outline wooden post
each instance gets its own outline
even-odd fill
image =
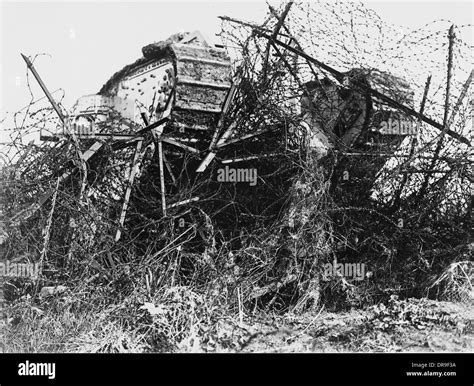
[[[47,253],[50,235],[50,231],[52,224],[53,215],[55,207],[57,195],[59,188],[59,183],[60,181],[58,177],[52,200],[51,208],[45,229],[45,233],[43,245],[43,248],[41,252],[39,263],[40,271],[42,270],[42,265]]]
[[[281,16],[277,17],[278,19],[277,23],[274,29],[272,35],[273,40],[277,37],[280,30],[289,11],[293,3],[293,1],[289,1],[286,6]],[[266,48],[265,57],[263,67],[263,79],[266,80],[268,62],[270,51],[271,45],[270,41],[269,41]]]
[[[240,74],[238,74],[229,91],[226,98],[220,117],[212,138],[209,148],[209,150],[213,151],[219,133],[224,123],[227,114],[231,106],[236,92],[239,86],[240,82]]]
[[[137,165],[143,141],[138,141],[136,147],[135,153],[131,167],[129,179],[124,200],[120,217],[119,222],[119,227],[116,233],[115,240],[116,242],[120,239],[121,235],[121,229],[124,223],[125,218],[132,189],[137,167]]]
[[[163,151],[162,153],[163,161],[173,182],[173,184],[176,184],[176,177],[175,177],[170,164],[169,163]]]
[[[451,113],[451,115],[448,120],[447,127],[450,128],[453,123],[455,117],[466,95],[473,78],[473,74],[474,70],[471,70],[470,74],[468,78],[464,84],[460,95]]]
[[[449,30],[448,35],[449,42],[448,51],[447,78],[445,98],[445,106],[443,122],[441,133],[429,169],[434,169],[435,166],[438,160],[438,157],[443,145],[445,134],[449,131],[447,126],[449,110],[450,89],[451,85],[453,48],[454,42],[454,25],[452,25]],[[426,192],[429,182],[430,176],[426,174],[423,182],[419,192],[417,196],[418,201]]]
[[[400,202],[402,192],[407,182],[408,178],[408,171],[405,171],[401,181],[400,186],[395,194],[395,198],[392,207],[392,211],[397,210]],[[420,107],[420,115],[423,114],[429,89],[432,76],[430,75],[427,79]],[[408,160],[403,162],[406,165],[410,163],[414,152],[417,141],[415,136],[412,141]],[[417,121],[417,133],[421,128],[421,120],[420,117]]]
[[[236,92],[240,84],[241,78],[241,74],[240,70],[239,70],[233,83],[227,95],[218,123],[214,132],[209,148],[210,151],[198,167],[196,171],[198,173],[204,172],[207,167],[212,161],[216,155],[215,146],[218,141],[218,136],[224,124],[226,116],[231,106]],[[224,133],[224,135],[230,135],[230,133],[228,134]]]
[[[43,247],[41,252],[39,261],[38,266],[38,274],[40,275],[43,270],[43,266],[47,253],[49,244],[50,234],[55,207],[56,203],[57,195],[59,188],[59,183],[60,181],[58,177],[53,197],[50,211],[45,229],[45,234],[43,243]],[[35,288],[35,293],[38,293],[40,281],[38,276]],[[70,252],[71,254],[72,249],[71,247]]]
[[[448,37],[449,41],[448,56],[447,80],[446,88],[445,103],[445,108],[443,122],[443,130],[442,135],[444,138],[444,132],[447,127],[447,122],[449,111],[450,89],[451,86],[452,68],[453,50],[455,34],[454,36],[454,26],[453,24],[449,30]]]
[[[164,156],[162,142],[165,139],[161,137],[164,127],[164,123],[157,126],[157,130],[152,132],[153,137],[156,142],[157,140],[159,161],[160,177],[161,200],[163,216],[166,216],[166,194],[164,176]],[[146,126],[149,127],[149,121],[147,115],[144,113],[142,113],[142,118]],[[175,184],[175,179],[173,174],[171,168],[165,160],[169,172],[172,178]],[[186,146],[171,140],[172,141],[168,140],[167,142],[174,145],[179,146],[186,147]],[[167,109],[167,107],[171,100],[170,97],[167,102],[165,110]],[[160,118],[158,122],[162,121],[164,113],[162,113]],[[196,150],[191,148],[189,149]]]
[[[166,199],[165,194],[166,196],[165,186],[164,175],[163,160],[163,156],[162,141],[159,141],[158,144],[159,165],[160,173],[160,179],[161,195],[161,199],[163,216],[166,217]]]

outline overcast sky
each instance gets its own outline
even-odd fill
[[[50,54],[38,58],[35,65],[50,90],[65,89],[66,95],[63,105],[69,109],[78,97],[97,92],[105,81],[115,72],[141,56],[141,47],[154,41],[159,41],[180,30],[192,31],[199,30],[212,41],[220,28],[219,15],[225,15],[256,22],[262,22],[267,8],[264,1],[221,1],[217,2],[187,1],[119,2],[115,1],[51,2],[25,2],[0,0],[1,25],[0,66],[0,118],[7,112],[16,111],[28,104],[30,97],[25,82],[26,67],[19,53],[33,55],[39,53]],[[382,1],[365,1],[368,7],[374,9],[386,22],[415,28],[437,19],[449,19],[459,25],[472,23],[473,6],[471,1]],[[37,97],[44,96],[32,79],[33,89]]]

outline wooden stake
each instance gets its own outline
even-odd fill
[[[392,207],[392,211],[397,210],[400,202],[402,192],[408,180],[408,172],[409,171],[405,170],[399,187],[395,194],[395,198]],[[431,79],[431,74],[427,79],[420,107],[420,115],[423,114],[430,85]],[[402,168],[406,166],[411,162],[412,158],[415,148],[417,141],[415,136],[412,141],[410,150],[409,155],[409,160],[405,161],[403,166],[399,166]],[[417,121],[417,134],[421,128],[421,121],[420,117]]]
[[[163,164],[163,156],[162,141],[159,141],[158,144],[159,163],[160,173],[160,179],[161,195],[161,199],[163,216],[166,217],[166,199],[165,194],[166,196],[165,187],[164,175]]]
[[[452,111],[447,124],[447,128],[450,128],[453,123],[454,119],[457,114],[462,103],[472,82],[473,76],[473,70],[471,70],[471,72],[468,78],[464,84],[460,95],[455,106]]]
[[[137,167],[137,165],[143,141],[138,141],[137,143],[135,152],[131,167],[129,179],[123,204],[119,221],[119,227],[116,232],[115,241],[116,243],[120,239],[121,235],[121,229],[123,226],[127,210],[131,192],[132,189]]]
[[[447,123],[449,111],[449,107],[450,91],[451,83],[452,61],[453,54],[454,36],[454,25],[452,25],[448,33],[449,44],[448,49],[447,79],[446,88],[445,103],[445,107],[442,130],[435,150],[433,158],[430,165],[429,169],[433,169],[438,161],[438,157],[443,145],[445,135],[448,131]],[[418,200],[425,195],[429,182],[429,176],[427,173],[417,196],[417,200]]]

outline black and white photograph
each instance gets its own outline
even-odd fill
[[[256,369],[269,372],[274,385],[280,370],[282,383],[300,380],[281,367],[305,353],[304,363],[342,360],[339,370],[324,381],[349,380],[343,363],[369,363],[368,356],[382,364],[360,369],[358,382],[391,382],[458,385],[474,379],[468,359],[474,351],[473,131],[473,2],[469,0],[371,0],[123,1],[113,0],[61,1],[1,0],[0,13],[0,384],[72,382],[56,354],[73,354],[77,361],[101,358],[121,374],[125,361],[143,357],[152,372],[172,360],[249,361],[270,353]],[[310,384],[329,370],[315,363]],[[75,364],[79,376],[94,382],[94,374],[80,371],[88,365]],[[244,379],[244,374],[223,373],[224,378]],[[193,379],[182,363],[182,374],[190,385]],[[264,376],[247,381],[262,385]]]

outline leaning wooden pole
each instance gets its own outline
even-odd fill
[[[50,93],[46,86],[37,72],[33,64],[29,59],[28,57],[23,54],[21,54],[22,57],[26,63],[28,67],[28,68],[32,73],[40,86],[44,93],[56,112],[58,116],[63,123],[65,123],[66,118],[65,117],[61,111],[58,104],[56,102]]]
[[[32,73],[52,106],[55,111],[63,124],[67,128],[67,132],[69,132],[68,127],[69,124],[66,116],[64,116],[59,106],[54,99],[36,70],[32,62],[25,55],[21,54],[22,57],[26,63],[28,68]],[[77,137],[74,132],[75,131],[70,131],[71,136],[76,147],[77,154],[82,167],[83,175],[81,187],[79,194],[79,200],[81,203],[84,192],[87,180],[87,166],[84,160]]]

